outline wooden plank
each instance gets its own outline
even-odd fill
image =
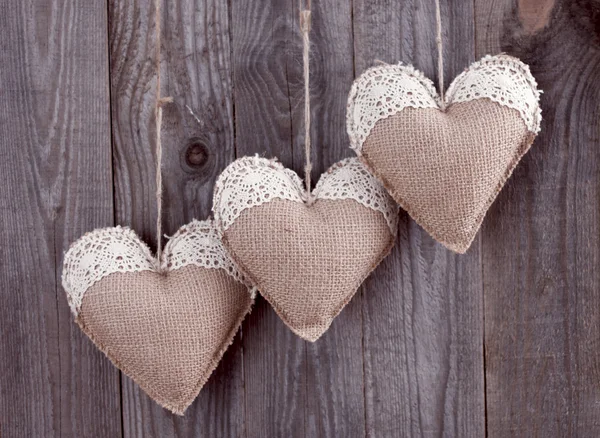
[[[329,332],[315,344],[306,343],[293,335],[280,321],[268,304],[261,300],[245,325],[244,332],[248,436],[364,436],[364,405],[362,388],[361,325],[360,305],[354,302],[336,319]],[[256,153],[279,157],[282,162],[302,175],[304,165],[302,45],[298,27],[299,5],[293,2],[276,5],[266,1],[242,6],[232,5],[237,147],[238,156]],[[345,99],[353,78],[351,22],[350,3],[335,1],[324,1],[313,4],[311,40],[311,93],[312,97],[313,181],[327,167],[350,153],[345,132]]]
[[[1,437],[117,436],[121,435],[119,374],[74,324],[60,281],[63,254],[70,242],[91,229],[112,224],[112,187],[108,68],[108,49],[105,35],[107,23],[106,9],[103,3],[43,1],[2,2],[0,24],[4,33],[0,51],[0,185],[0,219],[2,231],[0,235],[0,334],[0,433]]]
[[[231,2],[233,65],[235,112],[236,156],[240,157],[257,153],[269,157],[278,157],[283,164],[299,171],[302,162],[294,163],[292,157],[294,137],[292,107],[302,103],[293,99],[302,95],[290,96],[289,83],[301,84],[297,55],[301,46],[301,39],[297,30],[298,8],[293,1],[275,2],[268,0],[255,0],[251,2]],[[264,299],[259,297],[252,312],[243,325],[246,425],[245,436],[275,436],[298,437],[306,435],[306,344],[287,328]]]
[[[600,336],[600,272],[599,221],[600,181],[598,170],[600,162],[599,109],[600,57],[597,34],[598,16],[585,3],[520,1],[517,6],[511,1],[494,2],[476,1],[477,54],[501,51],[518,56],[529,65],[543,92],[541,104],[543,112],[542,131],[492,208],[484,227],[482,256],[484,269],[487,419],[489,437],[524,436],[600,436],[600,371],[597,349]]]
[[[213,185],[217,175],[233,158],[233,117],[228,14],[227,4],[219,1],[199,2],[182,0],[164,3],[162,14],[162,95],[174,97],[174,103],[165,107],[162,135],[163,150],[164,212],[163,228],[166,234],[172,234],[180,226],[195,218],[205,218],[210,212]],[[115,162],[116,218],[118,223],[132,226],[154,248],[156,208],[155,196],[154,109],[156,71],[155,64],[155,46],[156,42],[153,1],[147,0],[134,2],[114,0],[109,3],[110,25],[112,105],[115,146]],[[183,417],[174,416],[154,403],[127,378],[123,377],[124,436],[240,436],[244,422],[242,356],[241,342],[238,337],[197,399]]]
[[[361,295],[359,291],[348,305],[336,318],[328,331],[315,343],[306,343],[306,436],[351,437],[365,437],[365,416],[363,382],[362,332]],[[346,110],[347,96],[353,80],[353,66],[352,5],[349,1],[331,0],[323,0],[312,3],[312,17],[310,69],[312,150],[313,164],[312,181],[317,182],[321,174],[331,165],[343,158],[354,155],[350,149],[346,128]],[[292,104],[293,156],[294,168],[300,173],[304,164],[304,122],[302,64],[300,37],[296,31],[293,36],[297,42],[293,62],[288,68],[287,76]]]
[[[398,242],[392,253],[374,273],[364,287],[363,301],[366,415],[367,436],[441,436],[484,437],[483,326],[479,237],[465,256],[453,254],[435,242],[402,211],[400,221]],[[400,61],[411,63],[436,81],[435,14],[434,1],[387,1],[384,8],[365,0],[357,0],[354,4],[354,35],[356,70],[357,76],[377,60],[393,63]],[[466,2],[442,2],[443,31],[446,83],[473,61],[474,49],[473,44],[472,5]]]

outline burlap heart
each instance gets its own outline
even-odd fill
[[[253,302],[253,294],[226,254],[212,222],[193,221],[179,230],[166,245],[162,260],[162,273],[157,272],[158,261],[152,256],[148,247],[130,229],[118,227],[102,229],[86,234],[73,244],[65,256],[63,272],[63,286],[67,293],[68,301],[80,327],[117,367],[130,377],[156,402],[180,416],[193,401],[228,347]]]
[[[357,159],[347,159],[333,166],[322,176],[313,193],[313,202],[308,203],[306,193],[298,176],[275,161],[256,157],[248,157],[237,160],[224,170],[216,185],[213,208],[216,224],[222,235],[223,243],[238,266],[259,290],[294,333],[309,341],[315,341],[324,333],[370,272],[374,269],[394,245],[397,223],[397,207],[385,190]]]
[[[464,253],[476,235],[485,214],[520,159],[528,150],[540,127],[541,115],[537,85],[527,66],[515,58],[504,55],[485,57],[457,77],[447,90],[445,111],[440,109],[440,100],[432,82],[410,66],[400,64],[380,66],[367,70],[353,85],[348,102],[347,125],[352,147],[371,171],[381,180],[397,202],[434,238],[453,251]]]

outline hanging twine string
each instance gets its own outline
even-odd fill
[[[163,190],[162,177],[162,150],[161,133],[163,113],[162,109],[163,105],[173,102],[173,97],[161,97],[161,8],[160,0],[155,0],[155,15],[156,37],[156,52],[155,56],[157,77],[156,82],[155,116],[156,136],[155,142],[156,154],[156,196],[157,210],[156,229],[157,251],[156,253],[158,261],[158,271],[162,273],[162,265],[161,261],[162,255],[162,247],[161,243],[162,235],[162,194]]]
[[[441,15],[440,0],[435,0],[436,10],[436,41],[438,53],[438,69],[439,89],[441,100],[441,106],[442,110],[445,110],[446,104],[445,100],[444,81],[443,49],[442,40],[442,32]]]
[[[309,205],[313,203],[313,198],[311,190],[311,173],[312,169],[311,154],[310,123],[311,118],[310,105],[310,72],[309,57],[310,43],[309,34],[311,27],[311,1],[307,0],[306,9],[300,12],[300,28],[302,33],[303,43],[303,66],[304,88],[304,108],[305,130],[305,178],[307,202]]]

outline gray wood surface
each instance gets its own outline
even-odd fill
[[[0,5],[0,26],[3,30],[0,40],[0,338],[0,437],[120,436],[121,427],[118,371],[105,360],[74,324],[60,281],[62,257],[70,242],[86,231],[112,224],[112,177],[108,78],[107,17],[104,5],[82,1],[65,2],[3,1]]]
[[[264,0],[249,2],[231,2],[231,33],[235,111],[236,157],[254,154],[277,157],[288,166],[292,159],[292,116],[287,77],[289,69],[294,69],[294,54],[289,52],[299,47],[296,32],[296,20],[292,1],[272,2]],[[305,359],[306,355],[304,342],[291,333],[278,318],[265,301],[259,298],[252,312],[243,323],[244,377],[245,381],[245,435],[250,436],[283,436],[294,437],[305,436],[306,410],[306,384]]]
[[[210,212],[213,185],[218,174],[234,158],[232,85],[231,81],[229,19],[227,4],[216,1],[197,4],[188,1],[168,2],[162,12],[161,52],[162,95],[174,97],[173,104],[165,106],[162,133],[164,194],[163,199],[164,218],[163,230],[168,236],[193,218],[204,219]],[[127,2],[113,0],[109,3],[110,19],[111,79],[114,149],[114,172],[116,222],[134,227],[154,248],[156,211],[155,188],[155,140],[154,107],[156,92],[156,76],[155,55],[156,45],[154,0]],[[199,436],[237,436],[242,435],[244,423],[242,349],[238,338],[226,354],[205,389],[184,417],[173,416],[150,400],[130,379],[123,377],[123,415],[124,437]]]
[[[396,248],[365,284],[363,302],[365,369],[366,423],[368,434],[374,436],[437,436],[484,437],[483,339],[483,320],[480,255],[480,243],[478,238],[465,256],[452,254],[438,244],[409,218],[406,213],[402,212]],[[354,38],[356,71],[357,75],[374,64],[375,60],[393,63],[399,60],[412,64],[437,81],[437,54],[435,42],[435,3],[430,1],[395,1],[383,8],[375,7],[371,1],[363,0],[355,3],[354,18]],[[445,78],[452,78],[474,60],[473,4],[466,2],[441,1],[444,20]]]
[[[83,232],[112,224],[130,225],[155,249],[155,203],[154,102],[156,88],[154,0],[93,2],[48,0],[0,1],[0,147],[0,437],[338,437],[415,437],[600,436],[600,245],[600,33],[600,4],[597,0],[441,1],[446,84],[472,62],[487,53],[508,52],[528,62],[543,91],[544,120],[541,134],[491,208],[481,231],[466,256],[455,255],[437,244],[405,214],[401,213],[398,244],[316,344],[305,343],[290,332],[261,297],[223,360],[185,417],[173,416],[155,404],[93,347],[73,322],[60,282],[63,252]],[[165,3],[162,13],[162,94],[174,97],[174,103],[165,107],[163,128],[164,232],[169,235],[193,218],[207,217],[215,178],[233,158],[253,154],[275,157],[302,175],[304,138],[301,41],[298,26],[299,0],[177,0]],[[313,182],[330,164],[351,155],[345,130],[345,104],[352,80],[377,61],[411,63],[437,81],[434,0],[313,0],[311,67]]]
[[[485,333],[488,436],[493,437],[519,436],[544,437],[600,437],[600,373],[598,349],[600,337],[600,223],[599,219],[600,179],[600,55],[598,33],[600,6],[599,2],[541,2],[535,5],[523,1],[517,11],[509,1],[495,2],[492,9],[486,1],[477,1],[476,29],[481,29],[477,48],[478,54],[501,51],[516,55],[529,65],[542,91],[543,124],[541,134],[491,209],[482,231],[485,302]]]

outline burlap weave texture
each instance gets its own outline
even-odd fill
[[[315,341],[328,329],[333,320],[352,297],[362,282],[387,254],[393,245],[395,238],[383,215],[379,212],[363,206],[351,199],[341,200],[318,199],[311,205],[287,200],[275,199],[271,201],[244,211],[224,233],[223,243],[242,271],[248,276],[286,324],[298,335],[310,341]]]
[[[364,142],[362,156],[365,163],[384,184],[396,201],[429,233],[448,248],[463,254],[468,249],[478,230],[485,214],[520,159],[528,150],[534,138],[525,125],[518,111],[498,104],[487,99],[478,99],[467,102],[451,104],[445,112],[435,108],[418,109],[408,108],[377,122]]]
[[[81,328],[118,368],[130,377],[156,402],[177,414],[182,414],[195,398],[233,339],[244,317],[249,311],[253,300],[246,286],[240,283],[220,269],[209,269],[191,265],[162,275],[151,271],[114,273],[97,282],[86,291],[77,321]]]

